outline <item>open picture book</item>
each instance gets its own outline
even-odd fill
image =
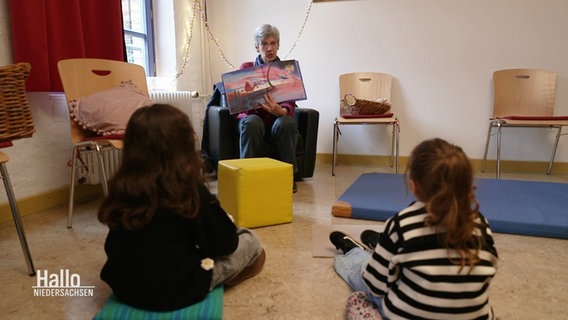
[[[222,80],[225,88],[227,103],[231,114],[237,113],[258,108],[261,108],[260,104],[265,102],[264,94],[270,94],[277,103],[288,101],[295,101],[307,99],[300,68],[297,60],[286,60],[284,61],[278,61],[240,70],[229,72],[222,75]]]

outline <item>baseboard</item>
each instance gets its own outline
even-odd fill
[[[338,165],[348,165],[371,166],[389,166],[390,156],[361,155],[340,154],[342,155],[337,155],[337,159]],[[316,159],[316,163],[325,164],[331,165],[332,161],[332,154],[317,154]],[[399,168],[405,168],[407,164],[408,157],[399,157]]]
[[[341,154],[337,156],[338,165],[350,165],[373,166],[389,166],[390,156],[358,155]],[[501,172],[528,173],[546,173],[548,166],[548,162],[526,161],[519,161],[501,160]],[[552,174],[568,174],[568,163],[562,162],[553,162]],[[316,161],[318,163],[327,164],[331,165],[332,161],[332,154],[317,154]],[[408,156],[401,156],[399,159],[399,172],[404,172],[408,162]],[[496,168],[496,160],[487,160],[486,168],[486,172],[495,172]],[[482,159],[471,159],[474,170],[480,171],[482,166]]]
[[[42,211],[60,206],[65,206],[68,204],[69,194],[69,188],[67,187],[57,189],[17,200],[20,214],[21,218],[22,217]],[[89,200],[102,196],[102,191],[100,185],[79,185],[75,192],[75,201],[78,202]],[[0,204],[0,223],[8,222],[13,220],[11,209],[8,202]]]

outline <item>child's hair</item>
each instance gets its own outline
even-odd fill
[[[125,134],[121,166],[109,182],[109,192],[98,211],[98,220],[112,228],[122,227],[129,230],[142,228],[158,215],[164,212],[174,213],[191,219],[198,214],[200,204],[198,186],[203,181],[201,160],[196,150],[196,136],[191,122],[186,114],[172,106],[164,104],[156,104],[135,110],[128,123]]]
[[[474,195],[473,172],[469,159],[460,147],[453,145],[442,139],[437,138],[424,141],[414,148],[411,154],[406,174],[415,185],[415,195],[418,200],[425,202],[429,215],[424,222],[436,230],[440,240],[447,249],[457,252],[460,256],[459,263],[462,269],[466,264],[470,266],[470,272],[479,260],[479,252],[483,244],[483,237],[475,229],[478,216],[479,205]]]

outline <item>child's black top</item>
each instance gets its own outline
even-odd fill
[[[119,300],[137,308],[162,311],[182,308],[201,301],[209,291],[212,274],[212,270],[205,270],[201,265],[202,260],[230,254],[236,250],[238,242],[235,225],[221,207],[217,199],[204,186],[199,187],[201,204],[198,219],[189,219],[167,212],[160,213],[150,224],[139,230],[128,231],[122,228],[110,230],[105,243],[105,250],[108,259],[101,272],[101,279],[108,283]]]

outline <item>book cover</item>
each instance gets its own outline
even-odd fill
[[[259,102],[265,102],[264,95],[269,92],[277,103],[285,101],[295,101],[307,99],[300,68],[297,60],[286,60],[284,61],[278,61],[240,70],[229,72],[222,75],[222,80],[225,88],[227,103],[231,114],[237,113],[261,107]]]

